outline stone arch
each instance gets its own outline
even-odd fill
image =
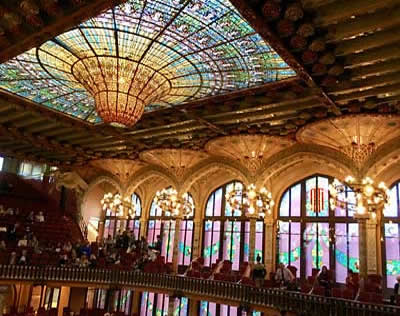
[[[221,158],[217,160],[215,159],[210,159],[206,160],[199,164],[193,167],[190,172],[188,172],[181,186],[181,192],[185,192],[190,190],[191,186],[196,182],[208,174],[217,170],[223,170],[231,174],[235,179],[239,180],[245,184],[249,184],[249,178],[247,174],[241,170],[240,165],[237,164],[226,159]]]
[[[354,175],[355,169],[349,167],[334,158],[320,154],[299,152],[289,156],[265,170],[259,179],[257,186],[265,186],[271,191],[275,204],[273,215],[276,219],[280,201],[284,192],[292,185],[303,179],[315,174],[319,174],[342,179],[350,174]]]
[[[178,182],[174,176],[163,169],[155,166],[151,166],[144,168],[139,172],[129,179],[128,183],[130,183],[126,189],[124,193],[129,195],[133,193],[138,187],[150,178],[155,177],[159,177],[165,180],[170,183],[173,187],[177,188],[179,187],[179,183]]]
[[[117,180],[110,176],[106,175],[100,175],[93,180],[89,185],[87,190],[85,192],[79,205],[79,210],[82,217],[86,224],[90,224],[89,220],[94,217],[97,217],[101,222],[103,219],[103,215],[101,206],[100,201],[105,192],[101,187],[102,184],[106,183],[114,187],[116,192],[121,192],[121,188],[120,184]],[[97,233],[93,227],[93,229],[89,228],[88,232],[88,236],[89,240],[93,240],[97,237]]]

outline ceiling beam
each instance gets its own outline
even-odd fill
[[[354,80],[358,78],[364,78],[370,76],[376,76],[400,71],[400,59],[394,59],[396,60],[391,60],[386,62],[382,62],[368,66],[357,68],[351,71],[351,78]]]
[[[367,50],[391,44],[400,41],[400,28],[395,28],[389,30],[377,32],[371,35],[367,35],[359,37],[355,39],[344,41],[338,44],[335,49],[335,55],[340,56],[344,56],[352,54],[359,53],[363,52]]]
[[[394,44],[386,46],[375,48],[364,52],[359,54],[348,55],[345,60],[345,68],[352,69],[369,65],[379,62],[397,58],[400,56],[400,42]]]
[[[389,85],[372,89],[357,92],[349,94],[341,95],[335,98],[336,102],[341,103],[356,99],[363,99],[369,97],[377,96],[379,97],[380,95],[385,96],[392,96],[393,93],[397,93],[396,94],[400,93],[400,84],[396,84],[392,85]]]
[[[386,9],[372,14],[366,14],[362,16],[357,17],[349,21],[335,25],[330,28],[326,37],[329,42],[336,42],[355,37],[361,36],[365,34],[374,32],[378,30],[382,30],[386,29],[391,28],[400,24],[399,18],[400,14],[400,6],[395,8]]]
[[[23,38],[19,37],[16,37],[14,42],[9,45],[4,49],[0,51],[0,64],[32,48],[37,46],[52,38],[53,38],[69,29],[70,29],[90,18],[98,15],[102,12],[113,7],[118,4],[127,1],[117,0],[92,0],[90,1],[86,1],[78,8],[73,8],[64,12],[64,16],[60,17],[54,18],[51,23],[28,35]]]
[[[341,21],[349,19],[352,16],[363,15],[371,12],[377,10],[392,7],[396,5],[400,4],[400,0],[339,0],[321,7],[318,9],[318,13],[314,21],[318,26],[326,26]]]
[[[347,94],[368,89],[377,88],[375,87],[390,85],[400,82],[400,73],[392,73],[384,75],[371,77],[355,81],[347,82],[342,85],[340,84],[336,86],[329,91],[329,95],[336,95]]]
[[[339,115],[341,114],[341,112],[334,102],[325,92],[321,87],[317,85],[311,76],[304,67],[289,51],[284,45],[281,40],[269,27],[265,19],[250,5],[249,1],[243,0],[231,0],[231,2],[252,26],[268,43],[293,70],[295,70],[299,77],[305,81],[308,86],[318,90],[321,100],[321,104],[329,108],[334,114]]]

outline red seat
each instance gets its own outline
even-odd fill
[[[332,297],[341,298],[343,297],[343,294],[342,289],[338,288],[333,288],[332,291]]]
[[[320,286],[315,286],[313,289],[312,294],[314,295],[325,296],[325,288]]]

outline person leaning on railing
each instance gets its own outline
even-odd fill
[[[261,263],[261,256],[258,254],[256,258],[256,262],[257,262],[254,266],[252,272],[252,277],[257,287],[261,287],[263,285],[266,274],[266,270],[264,266],[265,265]]]
[[[275,281],[282,287],[290,287],[293,283],[295,280],[295,278],[289,269],[282,263],[280,263],[277,270],[276,269],[275,277]]]

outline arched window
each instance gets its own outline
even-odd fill
[[[162,235],[162,257],[163,255],[168,263],[172,262],[173,258],[173,247],[175,231],[175,221],[171,218],[169,213],[163,214],[161,209],[157,207],[153,199],[150,210],[150,215],[148,225],[148,231],[147,240],[149,244],[154,244],[157,240],[157,235]],[[193,227],[193,218],[194,214],[192,212],[188,217],[181,221],[178,249],[178,265],[185,266],[190,265],[192,257]],[[195,205],[192,197],[189,193],[186,197],[191,205]]]
[[[350,205],[343,207],[338,207],[334,210],[329,209],[329,185],[333,179],[323,176],[313,176],[291,186],[282,196],[279,207],[278,236],[278,261],[297,268],[297,277],[305,278],[312,275],[318,269],[325,265],[335,273],[336,282],[344,283],[349,269],[359,272],[359,237],[357,221],[353,218],[354,210]],[[344,194],[349,201],[354,199],[354,193],[348,188]]]
[[[249,250],[250,222],[239,210],[232,210],[225,200],[225,194],[232,188],[243,188],[243,184],[239,182],[235,181],[218,188],[211,194],[207,202],[204,224],[203,253],[206,266],[210,266],[218,260],[216,259],[228,260],[233,263],[232,268],[239,271],[240,262],[249,262]],[[264,241],[263,239],[264,233],[264,222],[261,220],[256,222],[256,241],[255,258],[259,253],[262,257]]]
[[[389,288],[393,288],[396,282],[396,278],[400,273],[400,182],[398,182],[390,189],[390,204],[384,210],[383,215],[383,231],[384,237],[383,250],[382,252],[384,272],[386,276],[386,286]]]
[[[106,213],[103,238],[107,238],[110,234],[113,238],[120,230],[125,230],[127,229],[134,232],[135,238],[138,239],[140,235],[140,220],[142,208],[141,203],[139,196],[134,192],[131,197],[132,201],[136,206],[135,210],[135,214],[128,216],[128,218],[122,214],[115,213],[110,210],[107,210]]]

